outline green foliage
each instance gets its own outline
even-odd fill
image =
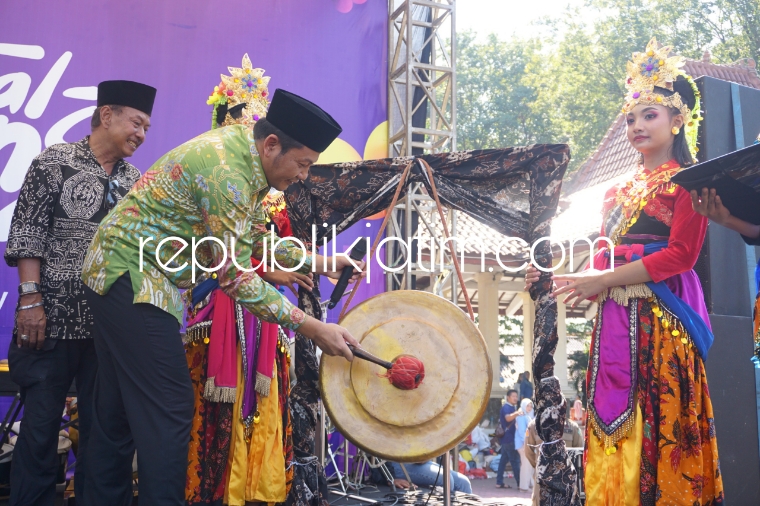
[[[678,3],[659,0],[591,0],[581,9],[570,10],[542,22],[550,37],[501,41],[491,34],[485,42],[478,42],[472,33],[457,34],[457,142],[460,149],[494,148],[535,143],[563,142],[570,144],[573,155],[569,171],[575,170],[593,152],[620,110],[624,94],[625,65],[633,51],[642,50],[653,35],[686,57],[700,60],[705,49],[711,49],[714,63],[730,63],[742,58],[760,59],[760,0],[684,0]]]

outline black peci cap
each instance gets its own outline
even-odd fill
[[[103,81],[98,85],[97,104],[98,107],[108,105],[116,105],[130,107],[138,110],[150,116],[153,108],[156,93],[156,89],[150,86],[144,84],[131,81],[122,80]]]
[[[340,125],[327,113],[315,104],[299,96],[281,89],[276,89],[267,113],[266,118],[270,123],[296,141],[317,152],[323,152],[338,136],[342,131]]]

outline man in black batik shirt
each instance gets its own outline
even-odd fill
[[[75,493],[78,504],[87,504],[83,492],[87,474],[85,453],[93,418],[92,397],[97,364],[93,339],[93,318],[84,293],[81,274],[84,257],[100,222],[140,177],[140,171],[125,161],[143,142],[149,126],[156,90],[150,86],[129,81],[106,81],[98,85],[97,107],[91,120],[92,134],[78,142],[50,146],[34,159],[27,173],[17,201],[4,257],[9,266],[18,267],[20,283],[14,330],[8,357],[11,379],[20,386],[24,412],[13,458],[10,505],[50,505],[54,503],[58,434],[67,394],[75,378],[78,399],[79,431],[78,457],[75,473]]]

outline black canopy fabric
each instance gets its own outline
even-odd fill
[[[715,189],[722,202],[734,216],[760,226],[760,144],[753,145],[695,165],[685,169],[673,176],[672,181],[690,191],[695,189],[699,194],[703,188]]]
[[[443,205],[468,214],[505,235],[521,238],[530,243],[550,235],[550,225],[558,204],[562,179],[569,160],[568,145],[557,144],[504,149],[445,153],[421,156],[431,167],[437,190]],[[336,231],[341,232],[361,219],[385,210],[390,204],[404,168],[411,163],[410,183],[423,183],[430,190],[430,184],[416,157],[401,157],[359,162],[313,166],[306,181],[290,186],[285,193],[294,236],[310,245],[314,225],[317,243],[336,226]],[[538,465],[542,505],[580,505],[575,472],[562,440],[567,405],[554,372],[553,354],[558,342],[556,301],[548,296],[551,288],[550,274],[545,273],[530,293],[536,304],[533,370],[537,382],[536,397],[537,427],[541,438],[548,443],[541,447]],[[291,415],[293,422],[293,441],[296,458],[292,486],[286,504],[328,506],[324,473],[314,454],[314,443],[318,404],[318,369],[313,343],[297,333],[295,360],[297,381],[291,392]],[[299,290],[299,306],[314,318],[321,318],[320,307],[314,293]],[[535,257],[541,266],[550,266],[552,257],[549,243],[544,241],[535,248]]]

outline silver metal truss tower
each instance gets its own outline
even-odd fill
[[[389,156],[395,157],[456,150],[456,90],[455,61],[456,57],[455,14],[456,0],[389,0],[389,85],[388,89],[389,133]],[[449,258],[437,264],[432,273],[421,268],[417,261],[416,248],[410,251],[398,242],[386,243],[386,265],[393,267],[409,264],[406,269],[386,273],[386,290],[421,288],[443,296],[448,294],[453,302],[458,303],[457,281]],[[386,235],[404,240],[418,232],[426,232],[429,237],[442,238],[440,220],[433,200],[422,185],[415,183],[395,208]],[[456,217],[454,211],[448,210],[447,219],[451,234],[456,236]]]

